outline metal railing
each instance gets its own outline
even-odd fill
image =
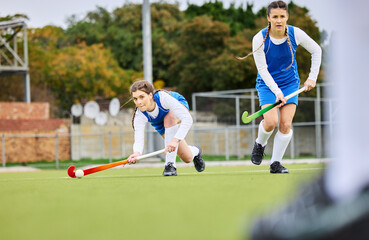
[[[134,138],[133,129],[126,130],[122,129],[110,131],[109,126],[101,127],[91,126],[91,132],[82,131],[80,125],[72,125],[69,133],[37,134],[11,134],[1,133],[1,150],[2,166],[5,167],[8,162],[38,161],[42,160],[55,161],[56,168],[59,168],[59,162],[67,159],[78,160],[86,158],[97,159],[108,159],[110,163],[115,159],[123,158],[131,154]],[[225,160],[229,160],[232,155],[240,159],[251,154],[253,144],[256,138],[258,123],[254,121],[247,125],[241,124],[241,112],[246,109],[241,109],[241,103],[242,99],[248,99],[249,106],[242,106],[254,113],[258,109],[255,105],[257,101],[255,89],[238,90],[193,94],[193,114],[194,124],[186,138],[187,143],[200,145],[203,149],[203,153],[207,155],[219,155],[224,156]],[[322,88],[326,86],[318,83],[316,91],[316,97],[299,97],[299,102],[311,102],[314,108],[312,112],[314,121],[305,122],[293,122],[294,135],[285,154],[290,158],[306,155],[314,156],[320,158],[325,156],[324,143],[325,135],[332,135],[334,120],[333,99],[322,98]],[[199,115],[202,110],[196,102],[200,97],[219,99],[234,99],[234,124],[222,124],[215,118],[209,123],[199,122]],[[153,128],[146,128],[146,139],[154,139],[154,150],[164,147],[164,142],[161,137]],[[146,152],[152,151],[152,146],[145,141]],[[266,154],[271,153],[273,143],[267,145]],[[248,95],[237,95],[246,93]]]

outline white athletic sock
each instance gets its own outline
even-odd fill
[[[197,147],[193,146],[189,146],[190,149],[193,155],[193,158],[199,154],[199,149]]]
[[[278,129],[278,131],[274,138],[273,150],[272,157],[270,164],[271,164],[276,161],[277,161],[281,162],[287,147],[292,137],[293,133],[292,129],[289,130],[291,131],[287,134],[285,134],[281,133]]]
[[[267,143],[268,140],[272,134],[274,130],[274,128],[272,131],[268,132],[264,129],[263,124],[264,120],[262,120],[259,125],[258,132],[258,136],[256,140],[255,141],[260,144],[264,147]]]
[[[165,128],[165,138],[164,140],[165,146],[170,143],[177,132],[179,127],[180,126],[176,125],[174,126],[169,128]],[[170,162],[172,162],[174,167],[176,167],[176,159],[178,147],[177,146],[176,150],[170,153],[167,153],[165,157],[165,165],[166,165]]]

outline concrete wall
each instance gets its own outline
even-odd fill
[[[58,140],[55,136],[51,136],[49,131],[48,133],[49,137],[41,136],[37,136],[32,132],[17,132],[17,134],[12,134],[11,136],[5,135],[5,155],[6,163],[23,163],[41,161],[55,161],[56,157],[60,160],[66,160],[70,159],[70,138],[68,137],[58,136]],[[0,149],[0,162],[2,162],[3,151],[1,146]]]
[[[121,111],[117,117],[110,117],[106,126],[97,126],[92,120],[81,117],[81,124],[70,125],[70,119],[48,119],[48,113],[49,104],[45,103],[0,103],[0,141],[5,136],[4,146],[6,162],[27,162],[44,160],[53,161],[57,158],[61,160],[71,159],[76,160],[87,158],[95,159],[102,158],[108,158],[117,159],[125,157],[131,154],[134,140],[134,132],[131,126],[132,111]],[[212,123],[202,123],[193,126],[185,139],[190,145],[196,144],[201,146],[205,155],[220,155],[247,156],[251,153],[256,136],[253,136],[252,128],[243,124],[239,130],[234,126],[224,126]],[[292,142],[286,150],[286,156],[289,157],[293,148],[293,156],[316,155],[317,151],[315,126],[295,126]],[[154,151],[164,147],[162,138],[155,131],[154,136]],[[274,134],[278,131],[275,130],[266,148],[265,154],[272,154]],[[2,160],[2,145],[0,151],[0,159]],[[253,130],[257,135],[257,129]]]
[[[129,131],[120,126],[115,125],[111,126],[85,125],[72,125],[71,128],[72,137],[71,138],[71,156],[73,160],[77,160],[85,158],[97,159],[102,158],[107,158],[111,157],[113,159],[121,158],[131,154],[133,145],[133,130]]]
[[[203,148],[204,153],[212,155],[225,155],[228,148],[228,155],[239,156],[250,156],[257,134],[257,128],[255,132],[256,136],[252,136],[252,128],[241,128],[238,133],[237,128],[219,128],[218,130],[201,128],[194,134],[193,130],[187,139],[187,142],[194,142]],[[292,157],[290,156],[295,156],[317,155],[316,138],[315,126],[298,126],[293,128],[294,132],[293,137],[286,151],[285,156]],[[269,140],[265,150],[265,154],[272,155],[274,137],[277,132],[276,128],[274,132]],[[323,146],[321,146],[324,155],[324,141],[322,141]],[[324,140],[324,133],[323,138]]]
[[[49,119],[49,103],[1,102],[0,103],[0,138],[1,142],[0,153],[0,161],[3,162],[3,157],[4,153],[6,163],[13,162],[30,162],[46,160],[47,161],[55,161],[55,159],[64,160],[70,159],[70,140],[69,133],[70,119]],[[63,137],[62,135],[68,135]]]
[[[71,153],[72,159],[77,160],[83,158],[89,158],[93,159],[104,158],[121,158],[131,154],[134,140],[133,130],[117,126],[109,126],[101,127],[94,125],[73,125],[71,129],[73,135],[71,143],[72,148]],[[251,154],[255,139],[252,135],[252,128],[242,128],[238,130],[234,127],[218,127],[215,128],[197,127],[191,129],[186,138],[186,142],[191,145],[196,144],[202,147],[204,154],[211,155],[230,155],[243,157]],[[316,155],[315,126],[300,126],[294,128],[294,134],[290,144],[287,149],[285,155],[288,157],[295,156]],[[266,147],[265,153],[269,155],[272,153],[274,136],[278,130],[275,130]],[[154,133],[154,141],[156,141],[155,150],[161,149],[164,145],[161,138],[158,133]],[[111,142],[111,152],[109,155],[109,137]],[[294,152],[290,153],[293,148]]]

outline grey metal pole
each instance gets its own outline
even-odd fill
[[[75,158],[75,152],[74,154],[75,149],[74,145],[73,132],[73,115],[71,115],[71,120],[70,131],[69,135],[70,139],[70,155],[72,160],[76,159]]]
[[[255,94],[253,90],[251,93],[251,112],[254,113],[255,111]],[[252,121],[252,139],[251,146],[253,146],[253,141],[255,141],[256,137],[256,129],[255,131],[256,126],[255,121]]]
[[[151,83],[153,82],[152,77],[152,52],[151,23],[150,4],[149,0],[143,0],[142,11],[142,26],[143,48],[143,58],[144,62],[143,66],[144,70],[144,79],[150,82]],[[149,152],[153,152],[154,144],[154,137],[149,128],[149,126],[146,127],[147,145],[147,151]]]
[[[143,45],[144,73],[144,79],[152,83],[152,57],[151,26],[151,19],[150,8],[150,4],[149,0],[143,0],[142,11],[142,21],[143,35],[142,33],[143,39]]]
[[[56,149],[55,153],[56,157],[55,155],[56,159],[56,169],[59,169],[59,153],[58,148],[59,142],[59,138],[58,134],[56,134],[55,139],[55,148],[56,146],[55,151]]]
[[[237,134],[237,150],[238,160],[240,160],[241,156],[241,146],[240,141],[241,143],[240,132],[240,117],[241,119],[240,112],[240,98],[238,97],[236,97],[236,115]]]
[[[5,167],[6,167],[5,151],[5,136],[3,133],[2,138],[2,166]]]
[[[229,142],[228,131],[228,127],[225,127],[225,148],[226,156],[226,160],[229,161]]]
[[[27,71],[24,76],[25,93],[25,101],[26,103],[30,103],[31,101],[30,83],[30,76],[28,72],[29,71]]]
[[[24,41],[23,46],[24,44],[24,62],[25,66],[27,69],[25,75],[24,82],[25,80],[25,101],[28,103],[32,102],[31,101],[31,97],[30,82],[30,78],[28,66],[28,51],[27,34],[27,29],[25,25],[23,28],[23,33]]]
[[[113,162],[112,161],[112,134],[110,130],[108,134],[109,134],[109,163]]]
[[[317,158],[323,157],[322,156],[322,138],[321,119],[321,109],[320,105],[321,101],[321,93],[319,85],[317,88],[317,96],[315,102],[315,110],[316,134],[316,152]]]
[[[13,48],[15,53],[19,52],[18,51],[17,45],[18,43],[16,35],[14,35],[13,38]],[[12,64],[16,67],[18,66],[18,62],[16,58],[14,58],[14,63]]]
[[[81,150],[82,146],[82,135],[81,124],[79,124],[79,128],[77,129],[79,129],[78,138],[79,142],[78,140],[79,147],[78,148],[79,153],[78,160],[79,160],[81,159],[82,149]]]
[[[100,136],[101,144],[101,158],[105,158],[105,144],[104,142],[105,138],[105,134],[104,129],[100,135],[101,137]]]

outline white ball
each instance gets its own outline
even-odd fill
[[[82,178],[84,175],[84,174],[83,170],[78,170],[75,172],[75,176],[78,178]]]

